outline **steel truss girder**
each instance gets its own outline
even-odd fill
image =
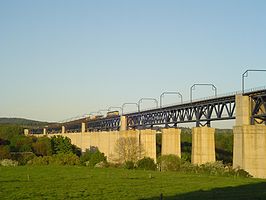
[[[251,120],[251,124],[255,124],[255,123],[259,124],[263,124],[263,122],[266,126],[266,92],[263,93],[254,95],[251,96],[252,101]]]
[[[158,109],[136,113],[126,115],[127,119],[127,126],[130,128],[146,128],[151,127],[155,125],[165,125],[167,128],[169,125],[176,126],[180,123],[196,122],[196,126],[210,126],[210,121],[221,120],[233,119],[235,118],[234,114],[235,110],[235,96],[230,96],[225,98],[215,99],[198,102],[168,107],[162,109]]]
[[[104,131],[119,130],[120,126],[120,116],[116,116],[114,117],[107,118],[101,119],[99,119],[88,121],[87,126],[89,131]]]

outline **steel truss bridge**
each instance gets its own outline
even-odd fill
[[[128,129],[143,129],[157,127],[177,127],[178,124],[195,122],[197,127],[204,126],[210,126],[212,121],[235,119],[235,114],[236,104],[235,95],[238,93],[231,93],[233,94],[206,99],[198,100],[181,104],[138,112],[125,114]],[[119,130],[121,123],[120,116],[113,116],[104,118],[91,120],[87,118],[84,118],[66,123],[58,123],[46,126],[47,133],[61,133],[62,126],[65,126],[66,132],[81,132],[81,123],[86,123],[88,131],[104,131]],[[248,96],[252,99],[251,118],[251,124],[260,123],[264,123],[266,126],[266,89],[259,90],[255,90],[243,93],[244,96]],[[31,130],[31,133],[36,134],[42,134],[45,127],[40,127],[40,128]]]

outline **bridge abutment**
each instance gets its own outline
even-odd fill
[[[215,162],[215,145],[214,134],[215,130],[214,128],[206,127],[196,127],[192,128],[192,151],[191,160],[192,164],[198,164],[198,165],[210,162]]]
[[[239,168],[243,169],[248,172],[253,176],[257,178],[266,178],[266,126],[257,124],[255,125],[251,125],[251,112],[252,102],[249,96],[236,95],[236,124],[233,129],[234,136],[233,157],[233,168]]]
[[[181,133],[181,129],[175,128],[166,128],[162,129],[162,150],[161,154],[164,155],[172,154],[175,155],[179,156],[181,159],[181,141],[180,137]]]

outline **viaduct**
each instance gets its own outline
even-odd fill
[[[215,161],[215,144],[214,135],[215,129],[211,127],[211,121],[235,119],[235,125],[233,128],[234,137],[233,156],[233,168],[239,167],[247,171],[255,177],[262,178],[266,178],[266,89],[262,89],[245,92],[236,93],[222,96],[216,96],[212,98],[186,102],[171,106],[142,111],[97,119],[84,118],[65,123],[56,124],[31,130],[25,130],[25,134],[42,136],[46,135],[49,137],[56,135],[62,135],[70,138],[72,142],[84,151],[91,146],[95,146],[111,160],[115,155],[114,147],[118,138],[123,137],[136,137],[144,147],[145,155],[152,158],[156,161],[156,132],[160,129],[162,136],[162,155],[170,154],[174,154],[181,157],[181,145],[180,136],[181,130],[177,124],[196,122],[196,126],[192,130],[192,151],[191,160],[193,164],[201,164]]]

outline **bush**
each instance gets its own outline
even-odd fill
[[[68,154],[57,154],[52,156],[36,157],[29,161],[28,162],[27,164],[32,165],[79,165],[80,163],[79,157],[77,155],[70,153]]]
[[[39,156],[41,157],[36,157],[29,161],[28,162],[27,164],[30,165],[49,165],[52,159],[52,157],[50,156],[45,156],[43,157]]]
[[[45,137],[40,137],[42,138],[38,138],[36,142],[32,145],[34,153],[38,156],[47,156],[52,155],[52,149],[51,140],[49,138]]]
[[[76,155],[72,153],[67,153],[69,154],[57,154],[52,156],[52,159],[50,164],[61,165],[79,165],[80,163],[79,157]]]
[[[13,160],[7,159],[3,159],[5,160],[1,160],[0,163],[1,166],[9,167],[12,166],[18,166],[18,162]]]
[[[156,165],[153,159],[148,157],[145,157],[143,158],[136,163],[138,169],[150,170],[154,170],[156,169]]]
[[[135,166],[133,161],[126,161],[123,166],[125,169],[134,169]]]
[[[0,160],[3,159],[10,159],[11,157],[10,150],[9,146],[5,145],[2,146],[1,144],[0,149]]]
[[[11,159],[14,160],[18,161],[19,165],[23,165],[27,164],[28,161],[31,160],[35,157],[37,156],[34,153],[30,152],[14,152],[12,153],[11,154]]]
[[[164,155],[159,157],[158,161],[161,171],[179,171],[181,167],[182,162],[181,158],[177,157],[179,156],[173,155]]]
[[[103,162],[107,163],[106,155],[105,157],[104,154],[99,151],[98,148],[94,147],[90,147],[90,149],[87,149],[85,153],[84,152],[80,159],[82,164],[86,165],[87,166],[93,167],[98,163]]]

